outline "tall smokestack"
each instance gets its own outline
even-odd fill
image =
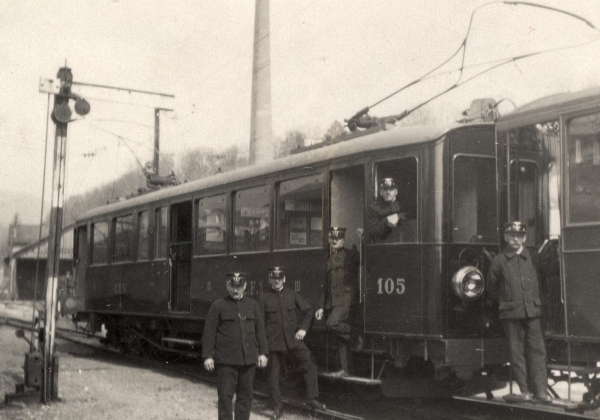
[[[269,0],[256,0],[253,58],[253,69],[251,109],[251,135],[249,153],[249,164],[255,164],[269,161],[274,158],[274,150],[272,139],[271,94],[270,49],[269,6]]]

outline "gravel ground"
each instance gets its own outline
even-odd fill
[[[106,419],[217,419],[216,390],[212,385],[191,379],[187,379],[145,366],[116,354],[104,354],[98,350],[57,339],[57,353],[60,357],[59,390],[60,401],[49,404],[14,402],[8,405],[0,403],[0,419],[54,419],[61,420]],[[6,394],[14,392],[16,383],[23,381],[23,366],[25,354],[30,348],[24,340],[15,337],[15,328],[0,324],[0,398]],[[267,419],[266,415],[253,412],[250,419]],[[260,410],[265,410],[263,401],[255,401],[254,406]],[[303,418],[294,414],[286,418],[297,419]]]

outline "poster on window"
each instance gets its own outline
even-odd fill
[[[290,232],[290,245],[303,246],[307,245],[307,236],[306,232]]]
[[[302,231],[306,230],[307,226],[307,221],[305,217],[294,217],[290,219],[290,230],[297,230]]]
[[[224,240],[223,230],[221,228],[215,227],[209,227],[211,228],[206,228],[206,236],[205,241],[208,242],[217,242],[222,243]]]
[[[314,231],[321,231],[322,229],[323,222],[322,217],[312,217],[311,220],[311,230]]]

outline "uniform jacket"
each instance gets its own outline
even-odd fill
[[[397,199],[390,203],[384,201],[383,199],[379,198],[377,202],[373,203],[369,208],[367,216],[367,231],[370,238],[376,242],[398,242],[400,239],[400,228],[401,222],[399,221],[397,227],[391,227],[387,222],[387,216],[397,213],[399,214],[404,211]]]
[[[359,259],[358,252],[354,249],[343,248],[336,253],[332,252],[327,263],[327,268],[325,280],[322,286],[318,309],[330,309],[339,306],[346,306],[350,307],[353,301],[354,295],[358,288],[358,281]]]
[[[203,359],[213,358],[216,363],[234,365],[249,365],[256,364],[259,355],[268,355],[268,348],[264,326],[263,317],[258,304],[255,300],[245,296],[237,302],[228,296],[212,303],[208,312],[204,328],[202,349]]]
[[[515,319],[536,318],[541,316],[541,301],[539,291],[539,285],[537,269],[538,265],[537,254],[524,247],[520,255],[508,248],[495,256],[489,270],[487,286],[488,293],[499,302],[499,319]]]
[[[295,339],[295,334],[297,330],[302,329],[308,331],[312,317],[312,306],[296,292],[290,289],[283,288],[279,291],[270,288],[262,293],[258,301],[261,311],[264,315],[265,325],[269,351],[286,351],[294,348],[301,342]],[[297,308],[301,314],[300,320],[297,319]]]

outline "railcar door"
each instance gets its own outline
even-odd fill
[[[190,312],[190,292],[191,270],[192,242],[192,201],[172,205],[171,210],[171,227],[169,255],[170,261],[170,287],[169,310],[179,312]]]
[[[597,342],[600,338],[600,289],[599,284],[600,274],[600,110],[591,111],[587,110],[565,119],[566,140],[563,144],[563,181],[564,192],[562,241],[563,269],[565,286],[564,295],[567,307],[567,335]]]
[[[363,247],[362,238],[362,233],[364,229],[364,210],[365,182],[364,165],[341,166],[330,167],[329,176],[329,188],[330,226],[345,227],[346,231],[344,247],[349,248],[355,248],[360,254]],[[353,308],[350,315],[352,324],[362,325],[362,298],[356,298],[358,304]],[[362,295],[362,279],[359,275],[359,290],[355,291],[357,297]],[[363,271],[361,266],[359,274]]]
[[[558,267],[558,255],[548,254],[556,245],[556,239],[560,233],[560,225],[558,203],[558,181],[557,176],[559,128],[558,119],[541,124],[533,124],[511,130],[500,137],[506,170],[506,187],[504,197],[506,208],[502,221],[519,220],[527,224],[527,237],[526,246],[535,251],[541,250],[540,281],[541,295],[543,301],[545,332],[559,334],[564,330],[559,271],[550,266]],[[553,256],[556,261],[549,261]]]

